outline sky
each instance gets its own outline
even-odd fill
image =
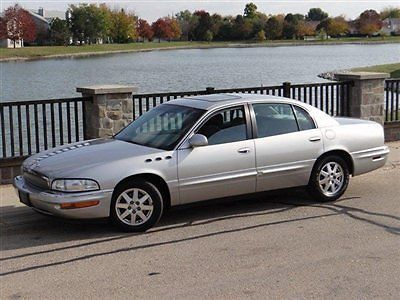
[[[326,11],[332,16],[344,15],[348,18],[355,18],[362,12],[367,9],[374,9],[379,11],[386,7],[393,6],[400,7],[400,1],[372,0],[321,0],[317,1],[313,0],[282,0],[266,1],[236,0],[232,1],[216,0],[166,0],[118,1],[102,0],[104,1],[84,0],[77,1],[73,0],[68,1],[62,0],[21,0],[17,1],[7,0],[0,0],[0,9],[3,10],[16,2],[28,9],[35,9],[42,7],[46,10],[58,10],[65,11],[69,4],[85,2],[86,3],[106,3],[113,8],[122,8],[133,11],[140,17],[148,20],[153,21],[162,16],[173,15],[179,11],[187,9],[192,11],[205,9],[211,13],[218,13],[224,15],[233,15],[242,14],[245,4],[249,2],[254,2],[257,6],[259,11],[267,14],[290,13],[288,12],[306,14],[311,7],[319,7]]]

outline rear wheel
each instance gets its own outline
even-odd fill
[[[135,182],[123,184],[117,187],[113,195],[110,211],[110,216],[112,223],[124,231],[135,232],[142,232],[147,230],[156,224],[162,215],[163,209],[163,202],[162,197],[156,186],[149,182],[140,180],[135,180]]]
[[[341,197],[346,190],[349,182],[349,169],[347,164],[341,157],[335,156],[327,156],[317,162],[312,172],[308,186],[308,191],[314,199],[321,202],[334,201]]]

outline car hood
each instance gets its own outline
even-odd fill
[[[33,171],[47,176],[51,178],[63,176],[67,176],[71,173],[78,173],[83,170],[92,169],[99,165],[111,163],[129,158],[144,156],[151,154],[158,153],[163,150],[143,146],[114,139],[96,139],[62,146],[39,153],[27,159],[23,164],[24,169]]]

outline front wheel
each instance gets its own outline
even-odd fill
[[[122,184],[114,191],[110,209],[110,216],[112,223],[124,231],[135,232],[142,232],[147,230],[155,225],[161,217],[163,210],[163,202],[161,194],[156,187],[150,182],[139,180],[135,180],[135,182]]]
[[[329,156],[318,161],[313,170],[308,185],[308,191],[315,200],[322,202],[334,201],[341,197],[346,190],[349,182],[349,168],[346,162],[341,157],[335,156]]]

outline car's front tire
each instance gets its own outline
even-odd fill
[[[341,157],[333,155],[332,156],[328,156],[317,161],[311,174],[308,186],[308,190],[313,199],[320,202],[324,202],[335,201],[343,195],[347,188],[349,181],[350,174],[348,165]]]
[[[134,182],[127,182],[117,186],[113,194],[110,210],[110,216],[111,222],[123,231],[134,232],[143,232],[154,226],[159,220],[163,212],[163,201],[162,196],[157,187],[148,181],[140,180],[134,180]]]

